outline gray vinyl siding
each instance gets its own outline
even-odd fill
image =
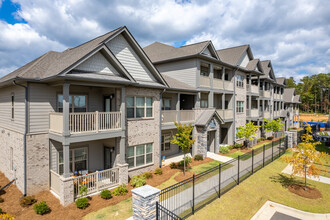
[[[120,34],[110,41],[107,45],[121,63],[132,76],[135,80],[140,81],[151,81],[158,82],[143,62],[139,56],[134,50],[124,37],[124,36]]]
[[[197,60],[195,59],[188,59],[190,60],[186,60],[174,62],[163,64],[156,65],[156,67],[160,73],[171,77],[177,80],[185,83],[191,86],[196,87],[196,82],[197,64]]]
[[[4,88],[0,89],[0,126],[9,129],[13,130],[24,133],[25,117],[25,89],[21,87],[17,86],[11,86]],[[14,95],[14,119],[11,118],[12,109],[11,102],[11,97],[13,93]]]

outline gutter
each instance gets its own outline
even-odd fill
[[[26,143],[28,128],[28,87],[29,85],[26,86],[19,84],[18,85],[14,79],[13,83],[15,86],[19,86],[24,88],[25,90],[25,125],[24,134],[23,143],[24,155],[23,159],[24,169],[24,183],[23,196],[24,198],[27,194],[27,176],[26,172],[27,168],[26,164],[26,153],[27,143]]]
[[[160,154],[159,161],[159,166],[161,169],[162,165],[162,157],[161,152],[162,148],[161,150],[162,146],[161,142],[162,136],[162,96],[165,91],[166,91],[166,87],[161,93],[160,91],[160,117],[159,115],[160,120],[159,133],[159,156]]]

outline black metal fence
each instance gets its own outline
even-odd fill
[[[159,202],[156,202],[156,220],[174,220],[172,219],[177,220],[182,220],[182,218],[178,216],[161,205],[160,206]]]
[[[202,172],[164,189],[160,193],[160,198],[159,207],[170,213],[168,216],[164,210],[160,216],[157,210],[158,219],[168,219],[170,214],[183,219],[193,214],[200,209],[225,193],[246,179],[254,173],[282,155],[288,147],[287,137],[283,137],[262,146],[229,161]]]

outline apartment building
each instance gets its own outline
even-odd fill
[[[273,112],[283,110],[283,95],[273,98],[273,93],[280,94],[285,86],[285,79],[277,80],[274,76],[270,62],[263,63],[254,58],[248,45],[216,51],[211,41],[207,41],[177,48],[157,42],[142,49],[126,27],[122,27],[73,48],[60,52],[51,51],[25,65],[0,79],[0,170],[10,179],[16,178],[15,184],[24,195],[37,193],[42,190],[50,190],[65,205],[72,203],[79,195],[80,185],[86,185],[90,194],[128,182],[129,177],[160,167],[163,158],[180,153],[178,146],[170,144],[170,140],[176,132],[174,121],[194,125],[193,135],[196,141],[192,149],[192,155],[199,154],[206,156],[208,152],[218,153],[219,144],[231,144],[238,141],[235,134],[238,126],[242,126],[249,120],[261,125],[264,118],[281,117],[286,120],[295,120],[287,115],[283,116]],[[292,93],[293,98],[287,104],[287,111],[291,111],[299,99]],[[272,113],[266,115],[266,109]]]

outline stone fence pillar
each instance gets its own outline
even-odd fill
[[[289,131],[285,132],[287,134],[285,134],[288,138],[288,146],[286,147],[291,148],[293,147],[293,133]]]
[[[156,202],[159,202],[159,195],[161,190],[160,190],[149,185],[146,185],[132,190],[133,206],[133,219],[136,220],[152,220],[156,219]]]
[[[61,176],[60,179],[60,191],[59,195],[60,199],[60,203],[64,206],[66,206],[74,202],[74,183],[73,178],[65,178]]]
[[[125,164],[119,164],[117,165],[119,169],[119,184],[128,184],[128,165],[127,163]]]

